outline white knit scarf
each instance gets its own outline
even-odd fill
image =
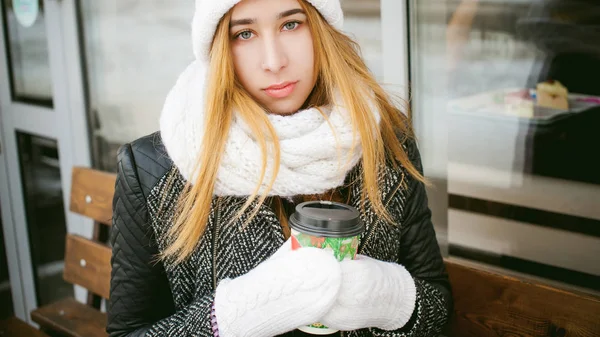
[[[320,109],[329,119],[324,118],[321,112],[314,108],[300,111],[290,116],[281,116],[272,114],[268,116],[279,138],[281,155],[279,170],[269,195],[286,196],[320,194],[342,185],[348,172],[358,163],[362,156],[359,134],[354,135],[349,112],[337,101],[332,107]],[[202,146],[203,133],[212,129],[204,124],[204,94],[206,90],[205,83],[207,76],[205,66],[200,62],[196,61],[189,66],[179,78],[176,84],[167,97],[160,119],[160,129],[163,142],[169,156],[187,181],[195,182],[197,175],[194,171]],[[234,118],[218,172],[214,195],[247,196],[252,194],[258,186],[262,164],[262,156],[259,145],[242,119]],[[264,193],[273,175],[273,156],[271,151],[267,158],[267,171],[258,193]],[[371,103],[375,119],[379,123],[380,115]]]

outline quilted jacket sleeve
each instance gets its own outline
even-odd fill
[[[146,202],[138,174],[142,169],[145,173],[153,170],[140,167],[150,165],[147,157],[136,158],[131,145],[125,145],[119,150],[117,178],[113,206],[113,224],[110,239],[112,247],[112,268],[110,298],[107,311],[108,317],[107,331],[110,337],[169,336],[212,336],[210,321],[210,308],[212,301],[212,295],[199,298],[180,310],[175,310],[169,284],[162,264],[156,261],[157,245],[150,226]]]
[[[414,312],[408,323],[398,331],[385,331],[377,329],[372,330],[376,337],[422,337],[439,336],[452,311],[453,303],[450,284],[431,219],[431,212],[428,206],[428,201],[424,184],[414,179],[408,179],[408,194],[402,230],[402,239],[399,265],[403,265],[414,278],[417,292],[417,298]],[[412,141],[406,145],[411,161],[422,174],[423,171],[420,155],[415,142]]]

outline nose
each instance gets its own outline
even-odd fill
[[[263,40],[263,70],[268,71],[273,73],[277,73],[286,67],[288,63],[288,59],[286,54],[285,49],[281,42],[275,37],[269,37],[264,39]]]

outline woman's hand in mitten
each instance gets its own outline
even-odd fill
[[[342,286],[333,308],[323,317],[318,321],[331,328],[348,331],[364,328],[374,327],[386,330],[395,330],[404,326],[409,320],[414,310],[416,298],[416,292],[414,280],[405,268],[398,264],[379,261],[359,254],[355,260],[346,260],[340,263],[342,271]]]
[[[270,337],[293,330],[300,326],[315,323],[331,309],[338,295],[341,283],[341,270],[339,262],[329,252],[315,248],[302,248],[293,252],[284,246],[274,255],[246,274],[234,279],[226,279],[220,282],[217,288],[214,302],[216,319],[221,337]]]

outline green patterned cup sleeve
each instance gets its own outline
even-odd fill
[[[356,256],[358,248],[359,236],[357,236],[346,238],[334,238],[316,237],[293,230],[292,231],[292,237],[297,241],[293,245],[304,247],[312,247],[331,250],[336,258],[340,261],[347,259],[354,259]]]

